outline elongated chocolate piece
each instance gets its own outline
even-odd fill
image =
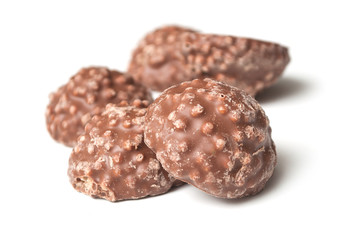
[[[90,120],[93,115],[100,114],[108,103],[116,103],[122,105],[130,105],[147,107],[153,100],[149,91],[142,85],[136,82],[128,75],[116,71],[112,71],[102,67],[82,68],[77,74],[72,77],[67,84],[59,88],[58,91],[50,95],[50,102],[47,107],[46,116],[47,127],[50,134],[55,140],[72,147],[76,144],[76,140],[79,135],[83,133],[85,124]]]
[[[282,73],[286,66],[290,60],[287,48],[274,43],[247,38],[209,34],[203,34],[190,29],[174,26],[166,26],[148,34],[145,37],[134,51],[129,67],[128,71],[132,74],[136,81],[140,82],[154,90],[161,91],[175,84],[185,81],[189,81],[195,78],[209,77],[215,80],[224,82],[242,89],[254,97],[260,91],[274,83]]]
[[[271,137],[271,130],[268,119],[263,110],[256,100],[241,90],[223,83],[209,79],[196,79],[169,88],[160,95],[148,108],[145,121],[145,142],[156,154],[164,169],[178,179],[191,184],[211,195],[222,198],[239,198],[257,193],[263,189],[266,183],[273,173],[276,163],[276,156],[275,147]]]
[[[68,174],[73,187],[77,190],[91,196],[106,199],[110,201],[115,201],[127,199],[136,199],[148,196],[152,196],[164,193],[172,186],[174,180],[161,166],[154,153],[144,144],[143,139],[145,108],[137,108],[132,106],[124,107],[117,107],[113,104],[109,104],[101,116],[97,115],[93,117],[91,121],[87,123],[85,130],[85,134],[79,137],[77,144],[74,148],[69,161],[69,167]]]

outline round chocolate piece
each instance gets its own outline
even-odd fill
[[[76,143],[77,137],[83,133],[85,124],[90,120],[93,115],[100,114],[108,103],[115,103],[123,106],[128,104],[140,107],[147,107],[153,100],[150,91],[142,85],[136,82],[128,75],[116,71],[112,71],[101,67],[82,68],[77,74],[72,77],[67,84],[59,88],[58,91],[50,95],[50,102],[47,107],[46,116],[47,129],[52,137],[56,140],[68,146],[73,147]]]
[[[156,154],[157,158],[161,163],[165,170],[178,179],[191,184],[211,195],[222,198],[239,198],[257,193],[263,189],[266,183],[273,173],[276,163],[276,156],[275,147],[271,137],[271,130],[268,119],[263,110],[256,100],[241,90],[223,83],[209,79],[197,79],[171,87],[162,93],[148,108],[145,121],[145,142]]]
[[[101,116],[97,115],[92,118],[87,124],[85,128],[85,134],[80,136],[76,145],[73,150],[69,160],[69,165],[68,174],[73,187],[77,190],[88,195],[113,201],[128,199],[136,199],[148,196],[153,196],[167,192],[173,184],[174,180],[162,167],[160,163],[156,158],[155,153],[145,145],[143,139],[144,123],[146,108],[137,108],[133,106],[123,107],[117,107],[113,104],[109,104]]]
[[[273,84],[281,74],[290,60],[287,48],[274,43],[245,38],[210,34],[202,34],[190,29],[173,26],[168,26],[156,30],[146,35],[139,45],[134,51],[129,67],[128,71],[132,74],[136,81],[141,82],[153,90],[162,91],[171,86],[184,81],[189,81],[195,78],[200,78],[209,77],[215,80],[221,81],[242,89],[253,96],[263,89]]]

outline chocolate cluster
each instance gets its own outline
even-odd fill
[[[129,67],[128,72],[132,74],[136,81],[141,82],[151,89],[158,91],[162,91],[175,84],[199,78],[209,77],[215,80],[221,81],[239,88],[254,96],[263,89],[273,84],[281,74],[290,60],[287,48],[275,43],[268,42],[247,38],[209,34],[203,34],[190,29],[174,26],[166,26],[148,34],[134,51]]]
[[[143,137],[144,125],[146,109],[132,106],[124,107],[118,107],[112,104],[108,104],[105,111],[100,115],[95,115],[89,123],[85,127],[85,133],[79,137],[77,144],[74,148],[70,157],[68,174],[73,187],[77,190],[91,196],[106,199],[112,201],[116,201],[126,199],[134,199],[161,194],[169,190],[175,180],[164,170],[153,152],[144,144]]]
[[[72,186],[78,191],[96,198],[101,198],[111,201],[134,199],[163,194],[173,187],[188,183],[215,197],[231,199],[253,195],[261,191],[272,175],[277,162],[275,146],[271,136],[271,130],[267,116],[253,96],[276,81],[290,60],[287,48],[277,44],[251,39],[200,33],[190,29],[172,26],[168,26],[156,30],[145,37],[134,51],[129,67],[129,73],[123,73],[102,67],[83,68],[64,85],[51,95],[46,114],[47,129],[55,140],[73,148],[69,161],[68,174]],[[149,89],[163,91],[154,103]]]
[[[132,105],[140,107],[147,107],[153,100],[150,92],[147,88],[140,84],[136,83],[130,75],[121,73],[117,71],[112,71],[102,67],[90,67],[88,68],[83,68],[70,79],[69,82],[50,95],[50,102],[47,107],[46,116],[47,129],[52,137],[57,141],[71,147],[75,146],[77,138],[84,132],[84,126],[93,116],[102,112],[108,103],[113,103],[123,105]]]
[[[260,105],[250,96],[240,89],[209,79],[197,79],[190,82],[184,82],[166,90],[149,106],[145,123],[145,142],[155,153],[164,168],[176,178],[191,184],[212,195],[223,198],[238,198],[258,193],[272,175],[276,164],[276,156],[275,147],[271,137],[271,130],[268,119]]]

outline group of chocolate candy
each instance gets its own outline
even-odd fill
[[[277,44],[244,38],[206,34],[175,26],[166,26],[148,34],[134,51],[127,74],[101,67],[83,68],[55,93],[51,94],[46,113],[47,130],[55,140],[73,148],[69,161],[68,174],[74,189],[94,197],[115,201],[127,199],[134,199],[162,194],[175,186],[188,183],[211,195],[222,198],[238,198],[259,193],[273,173],[276,163],[276,154],[268,119],[258,102],[253,98],[256,94],[276,81],[290,60],[287,49]],[[163,92],[153,101],[150,89]]]

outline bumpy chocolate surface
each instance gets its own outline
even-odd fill
[[[258,92],[274,83],[281,74],[290,60],[287,48],[274,43],[266,42],[253,39],[207,34],[201,34],[190,29],[173,26],[168,26],[156,30],[146,35],[139,45],[134,51],[128,70],[138,82],[141,82],[153,90],[162,91],[175,84],[185,81],[189,81],[195,78],[209,77],[216,80],[221,81],[245,90],[250,95],[255,96]]]
[[[241,90],[223,83],[207,79],[201,80],[197,79],[190,82],[183,82],[164,91],[149,107],[146,115],[145,142],[156,154],[157,158],[165,169],[176,178],[191,184],[212,195],[223,198],[238,198],[255,194],[261,190],[273,173],[276,163],[276,156],[275,147],[271,137],[271,130],[268,119],[260,105],[251,97]]]
[[[169,190],[172,185],[174,180],[163,168],[153,152],[144,143],[143,139],[145,108],[137,108],[132,106],[124,107],[117,107],[109,103],[101,116],[97,115],[92,118],[87,124],[85,128],[85,134],[79,137],[77,144],[74,148],[69,161],[68,175],[72,184],[75,189],[88,195],[113,201],[128,199],[134,199],[161,194]]]
[[[67,84],[59,88],[57,92],[50,94],[50,104],[47,106],[46,117],[47,128],[51,136],[56,140],[68,146],[74,146],[79,135],[83,133],[85,124],[90,120],[93,115],[100,114],[108,103],[116,103],[122,105],[130,105],[147,107],[153,100],[149,91],[142,85],[137,83],[128,75],[116,71],[112,71],[101,67],[82,68],[77,74],[72,77]]]

